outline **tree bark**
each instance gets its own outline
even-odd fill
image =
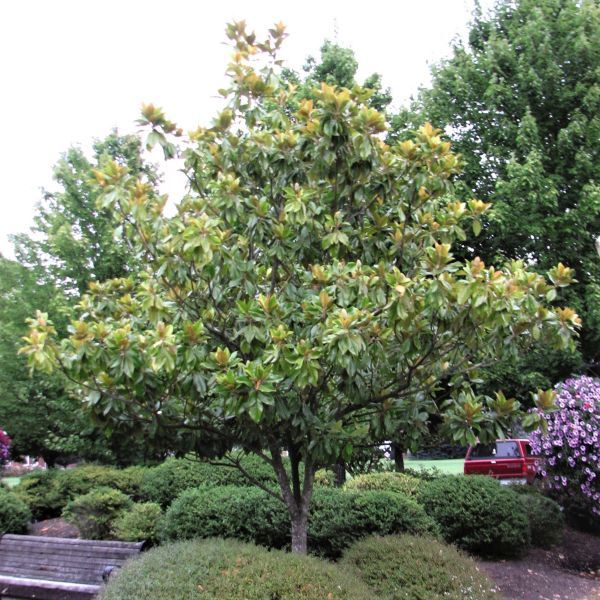
[[[404,472],[405,467],[404,466],[403,449],[401,445],[393,441],[392,446],[392,450],[395,466],[395,472]]]
[[[308,511],[300,511],[295,514],[291,514],[292,552],[307,555],[307,531]]]
[[[313,487],[314,477],[314,468],[310,461],[305,461],[303,476],[301,478],[300,465],[300,454],[297,448],[290,446],[288,450],[291,465],[291,481],[284,467],[281,457],[281,450],[273,444],[270,449],[274,467],[279,483],[282,496],[289,513],[291,526],[292,553],[307,554],[307,527],[309,510]]]
[[[334,483],[336,487],[342,487],[346,480],[346,474],[345,461],[339,458],[334,467],[335,477],[335,481]]]

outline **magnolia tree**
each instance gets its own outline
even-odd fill
[[[575,512],[588,512],[598,527],[600,522],[600,380],[583,376],[578,378],[570,379],[557,386],[557,410],[542,416],[544,428],[537,430],[531,436],[532,447],[535,453],[545,458],[543,475],[548,477],[548,482],[553,494],[569,508],[573,508]]]
[[[6,431],[0,429],[0,466],[8,459],[10,448],[11,443],[11,439],[8,435]]]
[[[236,464],[232,448],[258,455],[275,470],[280,489],[265,489],[285,503],[290,514],[293,552],[306,552],[307,524],[315,470],[350,457],[357,446],[424,430],[431,412],[441,414],[454,439],[463,444],[501,435],[519,413],[519,404],[499,394],[494,398],[475,397],[468,383],[480,367],[537,339],[549,344],[568,344],[579,319],[570,308],[547,308],[559,288],[572,282],[572,271],[560,264],[550,272],[549,281],[515,261],[501,268],[488,267],[478,258],[460,263],[453,258],[452,242],[466,239],[466,227],[480,232],[480,218],[489,206],[473,198],[463,202],[453,195],[452,178],[459,170],[459,159],[428,123],[396,147],[383,142],[387,128],[384,115],[369,107],[370,89],[339,89],[323,84],[307,91],[282,83],[276,54],[285,35],[278,24],[261,43],[238,22],[226,28],[234,48],[224,109],[210,125],[186,136],[152,104],[143,108],[143,124],[149,128],[148,145],[161,144],[167,157],[182,153],[190,185],[174,216],[164,215],[165,197],[157,197],[148,183],[116,162],[95,173],[103,207],[111,207],[123,222],[119,232],[135,246],[146,269],[135,276],[91,284],[65,339],[57,340],[52,325],[42,313],[32,320],[24,349],[33,367],[48,370],[58,366],[85,391],[84,401],[98,421],[181,453],[190,451]],[[537,402],[542,411],[553,405],[552,393],[538,393]]]

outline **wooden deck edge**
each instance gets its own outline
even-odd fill
[[[41,600],[62,600],[66,598],[70,600],[88,600],[96,595],[99,591],[101,586],[97,585],[71,583],[48,580],[28,578],[23,578],[10,576],[0,575],[0,597],[6,596],[18,598],[35,598]]]

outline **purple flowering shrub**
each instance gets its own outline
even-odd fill
[[[0,466],[8,459],[11,442],[11,438],[8,435],[4,430],[0,429]]]
[[[556,386],[556,411],[542,415],[548,427],[537,430],[530,435],[533,452],[544,458],[541,475],[545,478],[548,492],[563,505],[568,515],[578,523],[600,528],[600,381],[586,376],[582,376],[568,380]]]

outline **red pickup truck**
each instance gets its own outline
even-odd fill
[[[536,475],[539,458],[532,455],[531,446],[528,439],[507,439],[499,440],[492,444],[479,444],[468,449],[464,464],[464,475],[489,475],[498,479],[503,483],[533,483]]]

